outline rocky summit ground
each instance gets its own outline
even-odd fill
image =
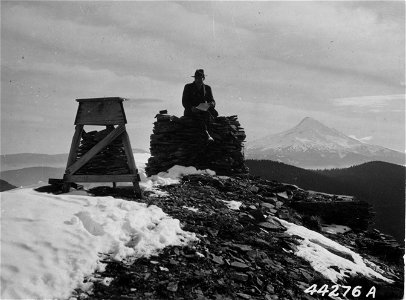
[[[293,196],[300,194],[301,199],[305,193],[295,187],[251,176],[222,177],[203,175],[190,175],[184,177],[179,184],[161,187],[168,195],[159,198],[146,194],[143,200],[132,199],[131,189],[102,187],[94,188],[90,192],[96,195],[108,195],[136,201],[141,201],[158,206],[171,216],[180,220],[184,230],[196,233],[199,240],[186,246],[176,246],[168,247],[155,256],[149,258],[129,259],[123,262],[118,262],[110,259],[108,253],[100,254],[107,266],[104,272],[91,275],[99,280],[94,281],[94,290],[89,294],[77,289],[73,296],[80,299],[279,299],[373,299],[372,295],[366,298],[366,292],[359,296],[349,293],[345,296],[342,288],[338,289],[339,297],[329,297],[327,293],[304,293],[313,283],[321,287],[326,284],[330,287],[334,284],[314,270],[308,262],[294,254],[299,238],[285,233],[285,228],[278,222],[273,221],[272,216],[316,230],[320,230],[320,219],[302,215],[290,208],[289,204]],[[348,278],[346,285],[354,287],[361,286],[364,292],[376,287],[375,299],[403,299],[403,249],[386,243],[385,236],[374,230],[357,232],[348,232],[344,234],[323,234],[362,255],[384,271],[386,277],[394,280],[393,285],[363,277]],[[243,202],[239,210],[231,210],[224,201],[233,201]]]

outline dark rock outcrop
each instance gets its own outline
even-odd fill
[[[229,175],[234,174],[245,174],[248,170],[244,163],[243,147],[243,143],[246,137],[243,129],[237,119],[237,116],[223,117],[218,117],[210,124],[210,135],[214,138],[214,142],[208,142],[199,121],[189,118],[184,117],[178,118],[178,117],[160,113],[156,116],[157,120],[154,124],[153,133],[151,136],[150,149],[151,156],[145,169],[148,176],[158,173],[162,171],[166,171],[174,165],[193,166],[199,169],[210,169],[216,171],[217,174]]]
[[[372,210],[372,206],[367,203],[368,202],[353,200],[341,200],[332,198],[330,201],[291,201],[290,206],[300,213],[312,216],[318,216],[329,223],[334,224],[346,225],[357,231],[368,229],[371,219],[374,214]]]

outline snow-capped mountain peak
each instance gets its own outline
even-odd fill
[[[326,126],[320,122],[310,117],[305,117],[299,124],[292,128],[281,133],[269,135],[263,138],[248,144],[247,149],[260,149],[264,150],[269,149],[282,149],[286,148],[306,150],[307,149],[330,150],[339,149],[344,150],[345,148],[357,146],[362,143],[343,134],[332,128]]]
[[[324,130],[331,130],[331,129],[317,120],[311,117],[305,117],[299,124],[294,127],[294,128],[305,129],[315,130],[319,129]]]
[[[363,143],[323,124],[314,118],[306,117],[297,125],[292,128],[277,134],[272,134],[247,144],[246,157],[250,159],[266,159],[279,161],[294,165],[301,167],[342,167],[373,160],[381,160],[400,164],[404,164],[404,155],[395,151],[379,146],[371,145]]]

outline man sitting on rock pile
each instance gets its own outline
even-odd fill
[[[209,132],[209,128],[210,122],[214,120],[218,116],[218,112],[214,109],[215,105],[215,101],[213,97],[212,91],[210,86],[204,84],[205,76],[203,69],[197,69],[194,76],[194,82],[185,85],[183,93],[182,102],[184,109],[184,116],[193,118],[199,120],[200,123],[208,141],[211,142],[215,140],[210,136]]]

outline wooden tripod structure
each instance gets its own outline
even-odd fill
[[[63,192],[68,192],[70,187],[73,182],[113,182],[114,188],[117,182],[132,182],[136,196],[142,198],[142,193],[139,184],[140,178],[135,163],[129,137],[125,125],[127,122],[124,110],[123,103],[124,99],[119,97],[110,97],[108,98],[100,98],[78,99],[79,105],[75,121],[75,132],[72,141],[65,172],[63,179]],[[121,139],[125,153],[127,166],[130,171],[123,174],[99,174],[94,174],[94,172],[83,171],[83,167],[99,153],[117,139]],[[111,131],[100,141],[84,154],[78,157],[78,152],[85,125],[89,125],[104,126]],[[76,173],[81,170],[80,174]],[[106,169],[108,172],[108,165]]]

